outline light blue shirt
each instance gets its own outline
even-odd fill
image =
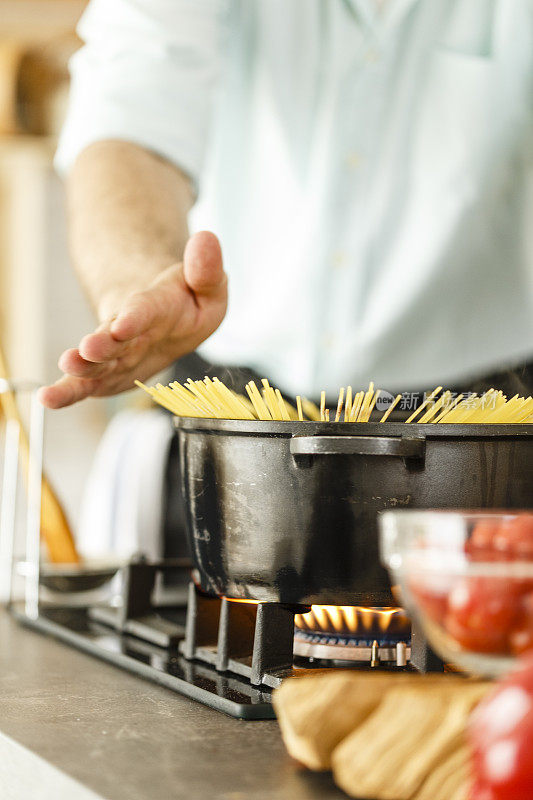
[[[221,240],[230,281],[230,307],[223,325],[202,347],[203,356],[214,361],[252,366],[289,390],[312,395],[350,383],[359,389],[371,379],[388,389],[432,388],[533,357],[532,167],[533,0],[300,0],[92,0],[78,28],[86,46],[73,58],[70,108],[56,160],[64,172],[82,148],[98,139],[117,138],[138,142],[165,156],[189,174],[200,194],[191,224],[214,230]]]

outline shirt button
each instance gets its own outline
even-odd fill
[[[335,343],[335,339],[333,334],[329,333],[325,333],[322,337],[322,345],[323,349],[328,350],[333,350]]]
[[[333,268],[337,271],[343,270],[347,265],[348,260],[347,255],[345,251],[337,251],[333,254],[332,261]]]
[[[349,168],[354,169],[358,168],[361,163],[361,158],[360,154],[354,151],[348,154],[346,158],[346,163]]]
[[[380,54],[378,50],[374,49],[368,49],[365,54],[365,58],[366,62],[371,63],[375,63],[379,61],[380,59]]]

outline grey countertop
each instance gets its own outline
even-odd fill
[[[0,610],[0,780],[3,800],[89,800],[94,797],[109,800],[315,800],[341,800],[347,796],[335,788],[330,776],[307,773],[287,756],[275,721],[239,721],[200,705],[35,632],[20,627],[4,610]]]

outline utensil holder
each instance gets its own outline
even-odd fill
[[[26,495],[24,553],[22,560],[16,559],[15,550],[17,523],[17,498],[19,474],[21,426],[18,420],[6,419],[4,450],[4,466],[2,479],[0,517],[0,582],[5,586],[8,606],[13,602],[13,576],[15,571],[24,578],[24,614],[32,619],[38,618],[39,608],[40,531],[41,523],[41,502],[43,467],[45,409],[37,398],[38,382],[26,380],[0,380],[0,394],[10,393],[16,397],[29,396],[30,410],[28,480]]]

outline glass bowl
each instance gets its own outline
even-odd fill
[[[533,512],[421,511],[400,510],[383,512],[380,516],[380,541],[382,561],[389,571],[392,583],[398,585],[401,595],[400,601],[420,622],[430,644],[443,660],[473,674],[494,677],[504,674],[512,667],[517,656],[533,650]]]

